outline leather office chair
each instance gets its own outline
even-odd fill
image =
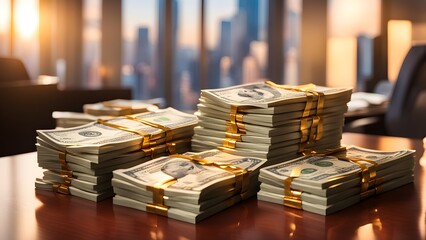
[[[26,68],[25,67],[22,61],[16,58],[12,58],[0,57],[0,83],[19,81],[30,81],[30,78]]]
[[[426,45],[414,45],[409,51],[402,65],[394,88],[390,99],[388,111],[385,116],[385,124],[388,135],[416,138],[420,139],[426,136]]]

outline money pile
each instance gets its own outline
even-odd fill
[[[352,90],[348,88],[331,88],[316,86],[312,84],[294,87],[278,85],[268,81],[235,86],[226,88],[202,90],[196,114],[199,119],[199,125],[194,130],[194,136],[192,140],[192,151],[202,151],[218,147],[222,150],[236,155],[249,156],[270,159],[278,159],[284,160],[296,157],[298,153],[307,149],[316,150],[339,147],[344,123],[344,114],[347,109],[347,103],[350,99]]]
[[[184,155],[173,155],[157,158],[128,169],[114,170],[112,184],[116,194],[113,199],[114,204],[128,207],[165,216],[171,218],[191,223],[196,223],[244,199],[255,195],[259,188],[258,176],[260,167],[267,163],[265,159],[237,156],[216,150],[211,150],[198,153],[188,153]]]
[[[414,150],[405,150],[389,152],[373,150],[353,146],[349,146],[326,154],[317,154],[304,156],[296,159],[262,168],[259,175],[261,184],[257,199],[296,208],[322,215],[328,215],[352,205],[370,196],[394,189],[414,181]]]
[[[56,191],[61,193],[70,194],[94,201],[99,201],[113,196],[113,191],[111,183],[112,171],[118,169],[131,167],[156,157],[165,155],[190,151],[190,140],[193,134],[193,128],[197,123],[197,119],[194,115],[181,112],[172,108],[168,108],[153,112],[124,116],[101,120],[77,127],[64,129],[42,130],[37,130],[37,147],[38,165],[46,170],[41,178],[36,179],[36,188]]]
[[[158,104],[160,104],[160,99],[142,100],[134,100],[118,99],[107,101],[97,103],[89,104],[84,104],[83,109],[84,113],[97,116],[120,116],[141,113],[150,111],[154,111],[158,109]]]

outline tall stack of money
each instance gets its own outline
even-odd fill
[[[234,86],[226,88],[202,90],[196,114],[199,119],[199,125],[194,129],[195,134],[192,140],[192,151],[202,151],[218,147],[222,150],[233,154],[271,159],[279,159],[284,160],[294,158],[300,153],[307,150],[319,150],[339,147],[344,123],[344,114],[347,109],[347,103],[350,99],[352,90],[348,88],[332,88],[317,86],[311,84],[295,87],[280,85],[267,81]]]
[[[158,111],[105,119],[99,119],[95,122],[73,128],[46,130],[37,130],[37,147],[38,165],[46,170],[41,178],[36,179],[36,188],[51,190],[84,198],[94,201],[99,201],[113,196],[113,191],[111,183],[112,171],[118,169],[131,167],[156,157],[171,154],[186,152],[190,150],[190,140],[193,134],[193,128],[197,123],[197,119],[194,115],[181,112],[172,108],[166,108]]]
[[[405,150],[389,152],[373,150],[352,146],[340,148],[336,151],[320,154],[316,153],[266,167],[260,170],[259,179],[261,183],[260,190],[257,195],[258,199],[323,215],[328,215],[348,207],[368,197],[397,188],[403,185],[413,182],[414,176],[414,150]]]
[[[244,199],[255,195],[259,188],[258,176],[260,167],[268,162],[264,159],[238,156],[226,153],[219,150],[211,150],[198,153],[188,153],[184,155],[173,155],[157,158],[128,169],[114,170],[112,184],[116,194],[113,199],[113,203],[119,205],[137,209],[148,212],[191,223],[196,223]]]

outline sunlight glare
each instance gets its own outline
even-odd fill
[[[29,38],[35,35],[38,28],[38,23],[39,19],[38,14],[38,8],[30,1],[24,2],[26,1],[20,1],[16,3],[15,12],[15,19],[16,29],[19,35],[25,38]]]

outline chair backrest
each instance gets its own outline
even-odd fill
[[[422,138],[426,136],[426,45],[414,45],[409,51],[402,65],[394,88],[390,100],[388,112],[386,113],[385,120],[387,132],[391,135],[414,138]]]
[[[22,80],[26,81],[30,81],[31,80],[27,71],[22,61],[16,58],[12,58],[0,57],[0,83],[3,82],[22,81]]]

